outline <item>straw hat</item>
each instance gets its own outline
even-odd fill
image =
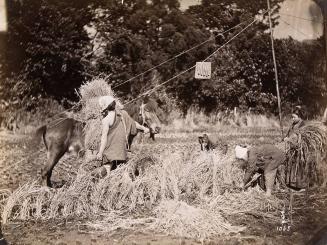
[[[249,149],[247,147],[243,147],[238,145],[236,145],[235,150],[235,156],[237,159],[241,159],[247,161],[248,161],[248,153]]]
[[[101,111],[105,110],[111,103],[115,101],[115,98],[112,96],[101,96],[98,100],[99,106],[100,104]]]

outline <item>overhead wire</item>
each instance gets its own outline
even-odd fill
[[[154,91],[171,81],[179,76],[180,76],[196,67],[196,65],[194,65],[189,68],[183,71],[162,83],[147,91],[141,94],[135,98],[129,101],[124,104],[125,105],[129,104],[135,101],[144,96],[152,94]],[[211,54],[202,61],[204,61],[208,60],[210,58],[219,51],[223,48],[233,40],[246,30],[256,22],[257,20],[255,17],[254,20],[239,32],[236,34]],[[268,12],[268,10],[261,14],[263,15]]]
[[[201,46],[210,41],[212,41],[212,39],[231,31],[232,30],[237,28],[255,17],[252,17],[248,19],[226,30],[217,34],[198,44],[186,50],[185,50],[178,54],[152,67],[145,71],[140,73],[125,81],[121,83],[114,86],[113,85],[113,89],[114,89],[135,79],[136,78],[141,76],[163,65],[179,57],[184,54],[189,52]]]

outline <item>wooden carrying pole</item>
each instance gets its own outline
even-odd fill
[[[273,31],[271,19],[271,15],[270,0],[267,0],[268,10],[269,22],[271,38],[271,42],[273,59],[275,75],[276,85],[277,97],[278,103],[279,117],[280,127],[282,136],[283,138],[283,130],[282,117],[281,106],[281,102],[279,90],[278,74],[277,69],[276,59],[275,55],[274,42]]]

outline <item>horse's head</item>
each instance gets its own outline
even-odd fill
[[[139,108],[139,115],[140,121],[143,125],[147,126],[150,130],[150,137],[154,139],[154,135],[158,133],[160,133],[161,127],[161,121],[158,116],[161,116],[162,112],[158,106],[157,102],[150,98],[146,98],[148,99],[143,100]]]
[[[162,123],[165,122],[165,115],[164,111],[160,108],[158,104],[154,99],[147,97],[142,100],[143,101],[138,101],[127,105],[126,104],[125,109],[131,117],[139,123],[149,128],[150,130],[150,136],[153,140],[154,139],[154,135],[160,133]]]

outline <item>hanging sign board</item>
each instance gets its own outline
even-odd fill
[[[195,77],[197,79],[210,79],[211,77],[211,62],[196,62]]]

